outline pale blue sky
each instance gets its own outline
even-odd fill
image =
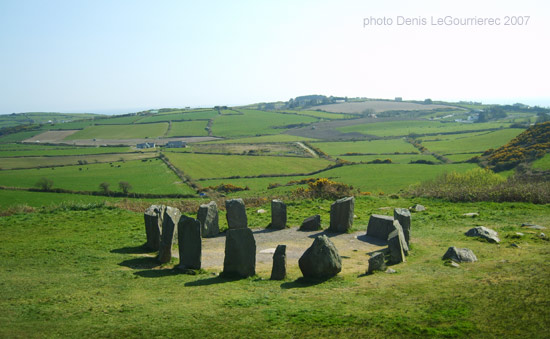
[[[545,0],[503,1],[442,1],[438,0],[342,1],[124,1],[62,1],[0,0],[0,113],[38,111],[122,113],[151,108],[196,106],[235,105],[266,101],[287,100],[298,95],[319,94],[356,97],[420,99],[467,100],[501,103],[521,102],[550,106],[550,69],[548,65],[550,26],[550,7]],[[431,26],[431,17],[489,17],[502,19],[506,16],[530,16],[528,26]],[[397,16],[428,19],[428,25],[415,26],[397,25]],[[393,25],[364,27],[363,18],[392,18]]]

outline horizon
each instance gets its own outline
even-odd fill
[[[411,4],[404,0],[388,3],[367,3],[357,0],[338,2],[308,0],[296,3],[287,0],[277,4],[257,3],[244,0],[229,4],[219,1],[203,4],[168,1],[153,4],[146,1],[122,1],[114,3],[104,0],[87,3],[57,0],[46,3],[37,0],[21,1],[6,0],[0,3],[0,38],[4,51],[0,57],[0,91],[4,94],[0,106],[0,114],[24,112],[101,112],[111,115],[165,107],[211,107],[217,105],[235,106],[284,100],[309,93],[323,93],[336,96],[384,98],[402,97],[406,100],[479,101],[490,104],[509,104],[519,102],[532,106],[550,107],[549,84],[550,70],[546,65],[546,56],[550,50],[545,38],[550,34],[550,4],[536,0],[522,2],[489,0],[483,3],[467,0],[456,4],[425,0]],[[484,20],[502,20],[498,25],[480,24],[459,20],[473,18]],[[505,16],[515,17],[516,25],[504,25]],[[457,19],[454,24],[433,24],[438,20]]]

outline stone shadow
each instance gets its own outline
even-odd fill
[[[144,254],[154,252],[154,251],[148,248],[143,244],[144,245],[125,247],[111,250],[110,253],[127,254]]]
[[[118,265],[128,267],[132,269],[151,269],[160,265],[156,257],[138,257],[140,258],[136,258],[125,260],[118,264]]]
[[[240,278],[228,277],[226,277],[218,275],[218,276],[213,277],[194,281],[185,283],[184,286],[189,287],[209,286],[210,285],[225,283],[240,280]]]
[[[286,282],[280,285],[282,289],[305,288],[315,286],[323,283],[329,280],[331,278],[321,279],[312,279],[301,277],[291,282]]]
[[[135,272],[134,275],[147,278],[156,278],[169,276],[181,274],[182,272],[177,269],[148,269],[150,270],[146,270]]]
[[[330,232],[326,230],[323,230],[319,232],[307,236],[310,238],[316,238],[319,236],[324,235],[330,238],[341,235],[346,234],[344,233],[340,233]]]
[[[363,234],[364,235],[357,236],[357,240],[369,243],[370,244],[376,245],[379,246],[387,246],[388,244],[388,242],[372,236],[370,236]]]

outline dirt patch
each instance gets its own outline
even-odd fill
[[[456,109],[456,107],[433,104],[428,105],[404,102],[382,101],[366,101],[364,102],[354,102],[346,103],[315,106],[316,109],[334,113],[360,114],[366,110],[373,110],[374,113],[378,113],[388,111],[399,111],[422,110],[451,109]]]
[[[31,143],[56,143],[75,133],[80,130],[60,130],[58,131],[47,131],[28,139],[27,139],[22,142]]]

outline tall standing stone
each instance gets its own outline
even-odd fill
[[[375,237],[382,240],[387,240],[390,233],[395,229],[393,225],[394,218],[389,216],[373,214],[370,217],[367,229],[366,235],[369,236]]]
[[[248,227],[247,222],[247,218],[246,211],[244,203],[242,199],[238,198],[238,199],[225,200],[226,216],[229,229],[235,229],[246,228]]]
[[[271,275],[270,280],[282,280],[286,278],[286,245],[278,245],[273,256],[273,263]]]
[[[158,251],[159,249],[163,218],[165,207],[164,205],[151,205],[144,213],[144,219],[146,234],[146,242],[145,246],[154,251]]]
[[[275,229],[285,229],[287,221],[287,210],[286,205],[283,201],[275,199],[271,201],[271,221],[270,228]]]
[[[215,201],[211,201],[210,203],[200,205],[197,215],[197,219],[201,222],[201,232],[202,236],[206,238],[210,237],[214,237],[219,234],[219,218],[217,205]]]
[[[256,251],[256,245],[252,231],[248,228],[240,228],[238,229],[229,229],[226,234],[224,268],[222,274],[226,276],[236,276],[244,278],[255,275]]]
[[[313,243],[304,253],[299,260],[299,267],[302,273],[305,278],[323,279],[332,277],[336,275],[341,271],[342,265],[341,259],[335,246],[326,235],[316,237]]]
[[[331,206],[330,217],[330,225],[328,231],[331,232],[347,232],[351,228],[353,223],[354,209],[354,197],[348,197],[336,200]]]
[[[399,236],[399,240],[401,241],[401,245],[403,252],[406,255],[404,256],[408,256],[409,252],[409,248],[405,239],[404,233],[399,221],[398,220],[394,220],[393,223],[394,229],[398,231],[400,233]]]
[[[178,223],[178,241],[180,261],[179,268],[182,269],[201,269],[201,253],[202,249],[201,236],[201,221],[182,215]]]
[[[166,263],[170,261],[172,256],[172,246],[178,223],[181,216],[181,212],[176,208],[171,207],[167,206],[164,213],[163,219],[162,234],[159,249],[158,259],[160,263]]]
[[[407,245],[411,244],[410,243],[411,221],[411,214],[409,210],[405,208],[398,208],[394,209],[394,219],[398,220],[402,228]]]
[[[388,237],[388,247],[390,251],[390,263],[397,264],[406,261],[402,245],[405,241],[402,233],[396,229],[390,233]]]

